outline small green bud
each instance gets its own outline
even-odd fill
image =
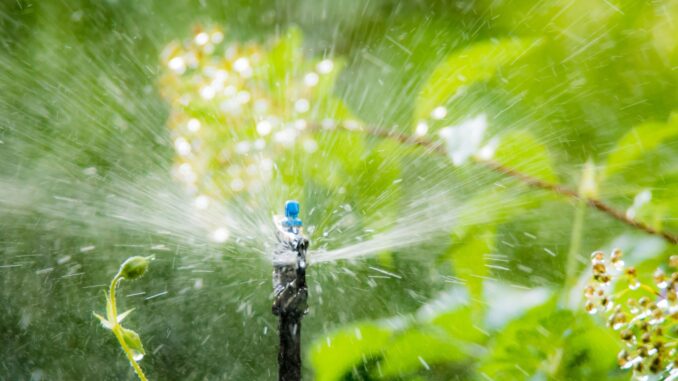
[[[120,272],[120,276],[126,279],[131,280],[137,279],[141,277],[145,273],[148,268],[150,261],[148,257],[135,256],[129,258],[121,265]]]
[[[132,351],[134,360],[139,362],[145,354],[145,350],[144,349],[139,335],[133,330],[121,327],[123,340],[130,350]]]

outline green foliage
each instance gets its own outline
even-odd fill
[[[663,123],[653,122],[644,123],[634,127],[619,140],[608,156],[605,168],[605,175],[610,176],[625,169],[635,161],[641,159],[643,155],[657,148],[665,141],[678,136],[678,113],[673,113],[667,122]]]
[[[447,104],[451,98],[462,96],[464,89],[478,82],[486,81],[492,78],[502,67],[513,64],[532,49],[540,44],[540,40],[513,38],[478,42],[462,49],[446,58],[443,63],[439,64],[422,87],[416,107],[415,114],[415,120],[427,119],[434,108],[438,106]]]
[[[454,237],[455,244],[451,248],[448,255],[453,265],[453,271],[456,277],[463,282],[469,293],[470,301],[477,311],[482,312],[484,295],[483,282],[489,275],[488,261],[486,259],[493,251],[494,247],[495,231],[491,227],[483,226],[483,228],[470,231],[463,237]]]
[[[323,381],[341,380],[346,375],[352,372],[354,367],[362,362],[367,361],[381,357],[381,351],[390,340],[392,336],[392,331],[377,324],[366,323],[350,327],[346,327],[324,340],[318,341],[310,351],[310,360],[316,372],[316,380]]]
[[[324,340],[319,340],[310,351],[310,360],[316,372],[316,379],[325,381],[346,380],[356,376],[368,379],[388,379],[413,374],[420,370],[439,364],[457,363],[462,364],[469,361],[473,354],[468,345],[483,338],[473,332],[458,332],[458,323],[466,321],[470,322],[470,310],[460,309],[436,317],[434,320],[411,318],[401,318],[396,321],[377,323],[365,323],[344,328],[327,336]]]
[[[538,142],[536,138],[530,133],[526,131],[516,131],[501,137],[501,142],[495,154],[495,160],[506,167],[511,168],[530,176],[549,182],[556,182],[557,178],[546,146]]]
[[[529,311],[520,318],[509,323],[494,339],[490,346],[489,355],[482,360],[479,369],[480,373],[494,379],[530,379],[535,377],[549,379],[592,379],[603,380],[610,379],[608,374],[615,361],[615,355],[618,347],[614,340],[603,329],[599,327],[585,314],[564,310],[558,310],[553,301]]]

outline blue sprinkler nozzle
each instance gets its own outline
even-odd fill
[[[297,201],[293,200],[287,200],[285,204],[285,216],[289,218],[297,218],[299,213],[300,207],[299,203]]]
[[[294,200],[288,200],[285,204],[285,225],[288,227],[295,227],[302,226],[302,221],[298,217],[300,209],[300,206],[298,202]]]

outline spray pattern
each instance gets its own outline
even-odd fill
[[[672,243],[678,242],[675,236],[640,222],[596,198],[580,194],[556,183],[511,168],[494,159],[495,152],[502,143],[498,136],[487,136],[488,117],[482,113],[459,123],[431,130],[431,126],[443,123],[449,111],[443,106],[430,107],[430,113],[416,124],[413,135],[404,134],[392,129],[384,129],[359,122],[332,90],[343,62],[329,58],[312,59],[303,54],[300,30],[290,29],[276,39],[265,44],[228,42],[223,30],[217,28],[205,29],[197,27],[191,39],[169,44],[162,54],[164,70],[160,80],[161,93],[170,104],[171,111],[168,123],[176,155],[172,172],[175,178],[184,185],[193,199],[194,209],[206,210],[227,200],[247,194],[254,194],[270,187],[275,176],[289,160],[297,160],[319,149],[318,134],[331,130],[358,131],[368,136],[390,139],[403,144],[419,146],[431,152],[445,154],[456,167],[472,162],[533,187],[571,198],[585,200],[587,206],[594,208],[629,226],[663,238]],[[358,242],[358,253],[369,254],[394,245],[403,246],[420,242],[405,228],[397,227],[369,241]],[[238,227],[237,223],[213,227],[211,238],[218,243],[226,241]],[[421,224],[438,226],[440,231],[450,228],[454,219],[449,212],[446,216],[439,215]],[[524,45],[530,49],[538,44],[511,40],[505,43]],[[325,255],[320,261],[328,260],[335,255]],[[442,218],[446,223],[436,225]],[[391,234],[400,239],[390,239]]]

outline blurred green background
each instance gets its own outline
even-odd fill
[[[153,380],[268,380],[276,378],[276,322],[270,311],[270,265],[258,255],[234,244],[220,245],[202,240],[183,212],[184,195],[170,176],[174,153],[166,123],[170,108],[159,94],[160,53],[169,42],[190,38],[196,24],[223,26],[228,40],[266,42],[293,26],[301,29],[305,54],[312,57],[335,56],[346,61],[333,91],[361,122],[413,134],[423,90],[432,71],[469,74],[446,66],[459,59],[491,65],[471,50],[481,42],[517,38],[536,42],[529,52],[492,67],[490,77],[470,81],[461,95],[446,94],[447,119],[431,126],[431,131],[481,113],[488,115],[490,134],[505,137],[495,159],[525,172],[578,189],[586,160],[594,163],[596,196],[659,230],[678,231],[678,117],[670,115],[678,109],[678,2],[674,1],[315,1],[44,1],[6,0],[0,8],[0,380],[115,380],[135,377],[113,338],[91,315],[105,305],[102,290],[127,256],[155,254],[149,276],[123,286],[121,304],[138,309],[128,323],[141,335],[148,354],[141,364]],[[310,269],[311,311],[304,321],[305,380],[628,379],[631,375],[616,369],[615,355],[620,345],[602,323],[582,313],[576,287],[591,251],[621,246],[638,269],[649,271],[677,250],[663,239],[638,232],[574,201],[532,189],[474,164],[455,168],[447,158],[366,136],[357,155],[350,139],[332,138],[330,159],[354,162],[375,153],[380,164],[368,173],[359,165],[342,169],[350,194],[326,188],[323,209],[329,216],[337,205],[353,205],[357,222],[374,218],[355,206],[374,204],[388,188],[389,196],[377,212],[387,215],[413,200],[431,204],[429,189],[452,189],[470,220],[415,247],[387,250],[370,259],[321,264]],[[300,170],[312,166],[322,177],[324,162],[310,159],[294,166]],[[357,241],[345,232],[329,248]],[[308,225],[321,225],[322,217],[302,214]],[[324,198],[316,187],[307,202]],[[636,196],[650,190],[651,201]],[[384,277],[374,267],[398,275]],[[574,293],[570,303],[561,301],[568,292]]]

